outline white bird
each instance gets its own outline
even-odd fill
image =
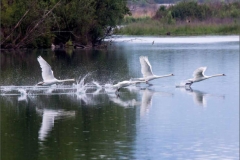
[[[51,69],[51,67],[40,55],[37,59],[39,63],[42,70],[42,74],[43,82],[39,82],[37,85],[50,85],[64,82],[69,81],[75,81],[75,79],[71,79],[59,80],[54,77],[53,72]]]
[[[189,86],[190,87],[193,83],[198,82],[211,78],[221,76],[225,76],[225,74],[218,74],[210,76],[208,76],[204,75],[205,70],[206,72],[207,67],[201,67],[197,69],[196,69],[193,74],[193,78],[192,79],[188,79],[185,85]]]
[[[126,81],[118,82],[117,84],[113,85],[113,88],[116,88],[118,92],[120,89],[121,88],[126,87],[131,85],[134,84],[140,83],[143,81],[135,81],[129,80],[131,81]]]
[[[143,76],[143,78],[135,78],[132,80],[137,80],[148,83],[148,81],[156,79],[161,78],[172,76],[174,76],[173,74],[163,75],[162,76],[154,75],[152,71],[152,67],[148,59],[148,57],[144,56],[140,56],[139,60],[140,59],[141,68],[141,72]]]

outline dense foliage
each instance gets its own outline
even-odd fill
[[[176,20],[184,20],[188,19],[197,20],[205,20],[211,18],[240,18],[240,12],[239,7],[240,9],[240,4],[239,2],[227,3],[222,3],[218,2],[212,3],[206,3],[200,4],[194,1],[183,1],[176,4],[177,5],[172,5],[168,8],[164,7],[166,6],[161,6],[157,12],[155,16],[156,19],[165,19],[170,17]]]
[[[120,20],[123,19],[124,15],[129,13],[125,0],[1,0],[1,47],[4,48],[38,47],[49,47],[53,43],[57,44],[60,43],[65,43],[70,40],[84,45],[89,44],[93,46],[99,44],[106,35],[110,32],[112,27],[115,27]]]

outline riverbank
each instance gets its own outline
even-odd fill
[[[144,45],[149,45],[151,46],[161,44],[200,44],[219,43],[224,43],[239,42],[239,35],[214,35],[194,36],[130,36],[124,35],[126,36],[115,36],[111,39],[106,40],[106,41],[110,41],[116,43],[134,43],[136,44],[141,43]]]
[[[120,28],[115,30],[115,34],[124,35],[172,35],[176,36],[185,35],[227,35],[240,34],[240,22],[234,21],[230,21],[226,20],[225,22],[219,23],[212,21],[197,21],[188,23],[186,22],[177,22],[173,24],[167,24],[163,23],[160,21],[149,19],[145,19],[144,17],[144,20],[131,23],[128,24],[123,27]]]

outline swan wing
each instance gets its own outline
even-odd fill
[[[53,74],[53,70],[52,72],[51,67],[40,55],[37,59],[39,63],[42,70],[42,77],[44,81],[55,79],[54,75]]]
[[[141,70],[142,73],[144,78],[150,76],[152,76],[153,75],[152,70],[151,64],[150,63],[148,59],[149,58],[145,56],[141,56],[140,58]]]
[[[201,67],[197,69],[196,69],[193,74],[193,76],[196,80],[196,78],[200,78],[205,76],[204,73],[207,68],[208,67]]]

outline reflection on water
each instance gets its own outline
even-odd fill
[[[19,89],[20,94],[21,93],[19,97],[18,96],[18,101],[27,101],[25,102],[29,101],[27,99],[27,94],[26,90],[22,89]]]
[[[191,88],[185,88],[184,86],[184,89],[180,89],[186,92],[193,97],[193,100],[195,104],[201,106],[206,107],[207,105],[207,97],[213,97],[223,99],[226,97],[224,95],[212,94],[206,93],[198,90],[194,90]]]
[[[116,104],[122,107],[132,107],[137,105],[138,103],[135,99],[129,100],[123,100],[119,97],[110,95],[109,96],[110,101],[111,101]]]
[[[63,118],[70,117],[74,117],[75,115],[75,111],[69,111],[59,110],[43,109],[44,110],[37,109],[37,112],[40,114],[42,114],[42,122],[41,127],[39,131],[39,137],[38,135],[39,142],[45,141],[46,138],[49,133],[53,127],[54,125],[55,120],[59,119],[65,117]]]
[[[189,90],[193,97],[193,100],[195,104],[202,106],[205,106],[203,107],[207,106],[206,95],[206,93],[196,90]]]
[[[1,64],[0,80],[1,138],[1,159],[87,159],[136,159],[140,160],[149,159],[239,159],[239,41],[238,36],[220,36],[206,37],[167,37],[163,38],[151,37],[130,37],[131,41],[114,41],[108,50],[74,50],[70,51],[28,50],[2,52],[0,56]],[[113,84],[135,77],[142,77],[139,59],[140,55],[148,56],[155,74],[174,73],[173,77],[164,79],[154,80],[151,86],[143,84],[128,87],[123,89],[117,94],[115,89],[111,88]],[[36,58],[40,55],[53,67],[55,77],[61,79],[72,77],[78,80],[76,84],[66,83],[49,87],[39,87],[33,85],[42,80],[40,68]],[[216,73],[226,73],[227,77],[212,79],[198,83],[189,89],[174,87],[183,79],[188,78],[193,69],[201,66],[207,66],[212,69],[207,71],[209,75]]]
[[[147,113],[152,105],[152,97],[154,93],[155,92],[148,90],[150,89],[145,89],[143,92],[141,104],[140,111],[140,115],[143,116]]]
[[[158,96],[158,97],[161,96],[161,97],[164,96],[168,96],[172,97],[174,95],[171,93],[165,92],[155,91],[147,88],[143,90],[142,93],[142,97],[140,109],[140,116],[143,116],[148,113],[152,105],[152,98],[154,94]]]

